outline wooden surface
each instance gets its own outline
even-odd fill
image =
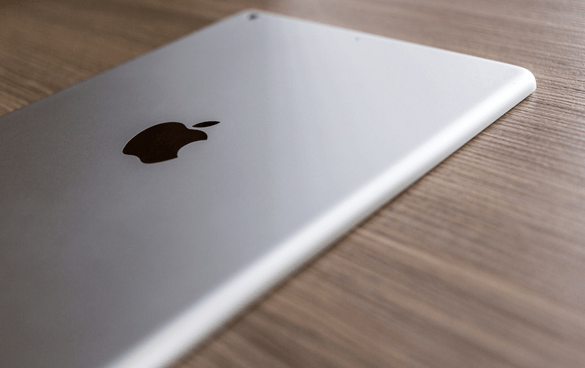
[[[355,0],[253,1],[122,0],[96,1],[5,1],[0,1],[0,115],[19,108],[238,11],[253,7],[520,65],[534,72],[539,87],[531,96],[297,274],[172,367],[210,367],[585,367],[585,114],[585,2],[577,0],[432,0],[362,1]]]

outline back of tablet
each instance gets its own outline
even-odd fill
[[[249,302],[399,192],[532,92],[535,87],[533,76],[522,68],[347,30],[261,13],[243,13],[0,118],[0,342],[0,367],[153,367],[164,364],[201,339]]]

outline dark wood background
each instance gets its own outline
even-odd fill
[[[534,72],[539,87],[533,94],[322,255],[173,366],[177,368],[210,367],[585,367],[585,2],[577,0],[314,0],[292,1],[180,0],[34,1],[0,0],[0,115],[26,105],[241,10],[257,8],[520,65]]]

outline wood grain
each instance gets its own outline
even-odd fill
[[[318,258],[172,367],[215,367],[585,367],[585,109],[585,3],[577,0],[411,0],[377,1],[340,0],[262,1],[208,0],[4,1],[0,5],[0,115],[14,110],[243,9],[258,8],[524,66],[536,75],[538,86],[536,92]]]

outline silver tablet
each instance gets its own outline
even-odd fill
[[[185,38],[0,118],[0,367],[99,368],[161,367],[202,339],[254,299],[397,194],[536,89],[533,75],[524,68],[348,30],[265,13],[245,12],[215,24]]]

